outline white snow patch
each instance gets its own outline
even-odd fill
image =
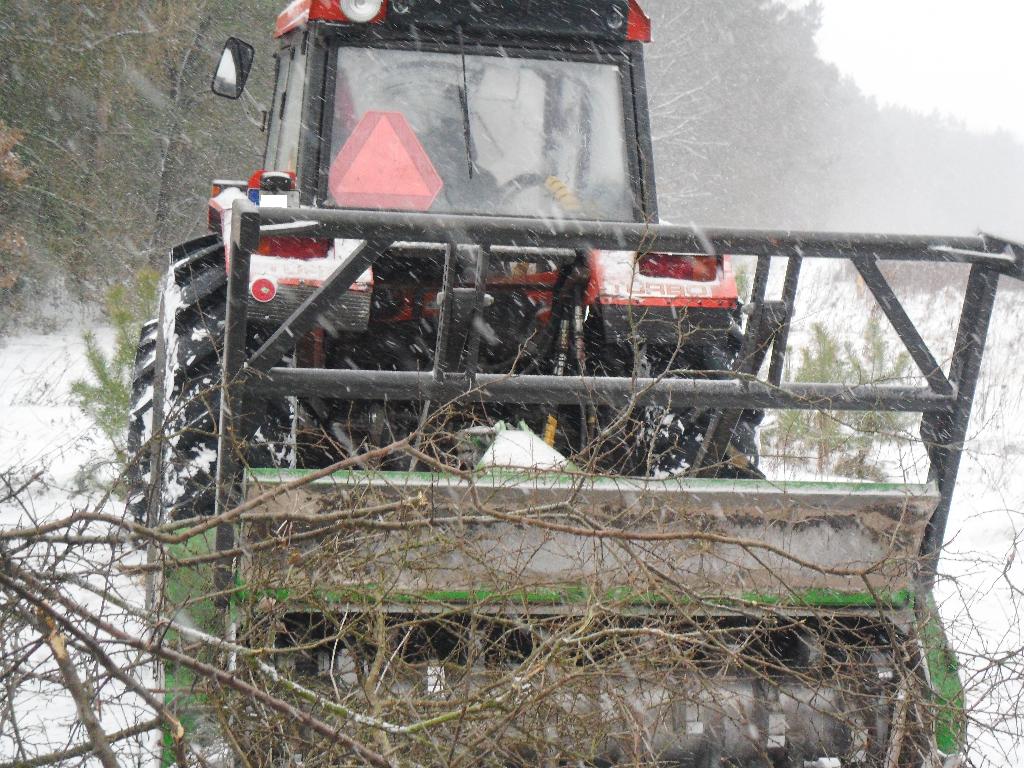
[[[82,468],[96,465],[110,455],[112,448],[75,406],[69,390],[71,382],[88,374],[81,328],[73,328],[56,335],[27,334],[0,341],[0,489],[0,499],[5,496],[9,485],[17,486],[38,474],[38,478],[17,498],[0,503],[0,529],[12,529],[67,515],[79,509],[96,509],[103,499],[102,490],[87,482]],[[18,685],[13,697],[19,733],[40,754],[88,741],[71,700],[52,675],[42,678],[53,666],[51,653],[43,646],[23,666],[38,673]],[[137,562],[140,556],[132,550],[106,547],[74,548],[60,566],[64,573],[136,604],[142,604],[141,584],[118,574],[120,567]],[[96,710],[107,733],[120,730],[152,717],[138,697],[125,691],[121,684],[108,684],[96,692]],[[145,630],[135,621],[88,589],[67,585],[63,594],[117,626],[141,633]],[[115,750],[124,765],[138,765],[152,760],[153,737],[145,735],[116,745]],[[146,684],[155,687],[149,669],[139,667],[125,652],[113,650],[112,658]],[[42,544],[16,554],[22,564],[50,563],[54,549]],[[9,721],[0,724],[0,762],[18,758]],[[109,515],[124,515],[124,502],[113,498],[97,509]],[[0,655],[32,637],[0,636]],[[111,348],[114,334],[108,329],[92,329],[103,346]],[[89,766],[98,764],[92,758],[76,763]]]

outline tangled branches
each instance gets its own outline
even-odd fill
[[[148,525],[91,507],[51,520],[28,520],[0,531],[5,703],[0,706],[10,765],[49,765],[88,755],[106,767],[157,758],[182,765],[515,765],[559,763],[797,765],[933,765],[936,740],[958,738],[963,713],[956,687],[942,689],[943,648],[928,609],[910,599],[918,543],[931,503],[926,493],[829,495],[824,488],[778,488],[758,482],[741,500],[715,482],[627,480],[581,469],[471,471],[442,461],[452,436],[435,427],[425,440],[402,440],[310,473],[251,470],[244,501],[216,516]],[[58,696],[71,700],[77,723],[58,745],[25,715],[27,701]],[[377,468],[403,454],[422,471],[399,473]],[[218,551],[211,545],[223,525],[236,531],[235,545]],[[11,499],[32,492],[24,482],[8,492]]]

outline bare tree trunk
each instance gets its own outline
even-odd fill
[[[105,768],[119,768],[119,763],[111,748],[108,740],[92,708],[91,701],[92,697],[80,677],[69,655],[65,639],[58,631],[56,625],[51,618],[40,611],[37,626],[45,638],[52,652],[65,686],[74,701],[79,719],[87,731],[95,754]]]
[[[163,140],[158,173],[158,194],[154,214],[152,232],[149,245],[150,261],[154,266],[162,266],[162,256],[168,234],[167,229],[170,223],[171,199],[174,188],[173,183],[174,172],[180,165],[180,154],[182,146],[181,135],[187,124],[192,100],[187,96],[187,80],[195,58],[201,50],[208,29],[212,21],[212,15],[208,10],[207,4],[203,3],[199,9],[199,18],[190,43],[173,74],[173,83],[171,90],[172,114]]]

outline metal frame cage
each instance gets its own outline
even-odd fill
[[[382,399],[573,404],[586,400],[603,405],[697,406],[712,409],[713,416],[695,467],[696,474],[722,460],[743,408],[908,412],[923,414],[921,434],[930,458],[930,480],[936,483],[941,497],[922,544],[923,581],[930,585],[943,540],[1000,277],[1024,279],[1024,246],[996,237],[927,237],[718,229],[573,220],[550,220],[306,208],[260,208],[239,199],[233,209],[217,473],[217,510],[225,510],[240,498],[242,471],[236,447],[256,430],[263,399],[279,396],[322,396],[354,400]],[[492,248],[501,246],[565,251],[567,258],[596,249],[746,255],[757,258],[741,352],[734,370],[669,379],[477,374],[473,320],[484,311],[486,263]],[[396,242],[431,242],[447,246],[433,372],[340,370],[279,367],[295,340],[315,328],[321,315]],[[806,259],[846,260],[853,264],[928,384],[923,387],[871,384],[853,386],[827,382],[795,383],[782,381],[786,349],[802,265]],[[360,240],[364,245],[341,261],[330,277],[251,356],[245,352],[250,257],[268,235]],[[943,370],[878,266],[882,260],[970,265],[949,372]],[[766,299],[773,257],[788,260],[780,301]],[[476,264],[477,285],[455,285],[455,258]],[[218,549],[233,547],[234,530],[225,524],[218,533]],[[759,376],[767,360],[767,376]]]

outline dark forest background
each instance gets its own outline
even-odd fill
[[[245,177],[258,166],[263,140],[258,124],[270,95],[272,25],[285,0],[89,0],[83,3],[41,3],[34,0],[0,0],[0,330],[17,325],[59,324],[64,318],[87,319],[111,284],[128,282],[142,268],[161,265],[168,246],[202,231],[210,178]],[[655,43],[647,50],[662,217],[675,222],[764,227],[960,233],[981,229],[1024,236],[1024,148],[1007,135],[977,135],[941,118],[879,107],[815,55],[814,36],[820,17],[814,4],[797,12],[765,0],[644,0],[654,20]],[[209,77],[225,36],[242,35],[258,47],[253,85],[239,103],[218,99],[208,92]]]

